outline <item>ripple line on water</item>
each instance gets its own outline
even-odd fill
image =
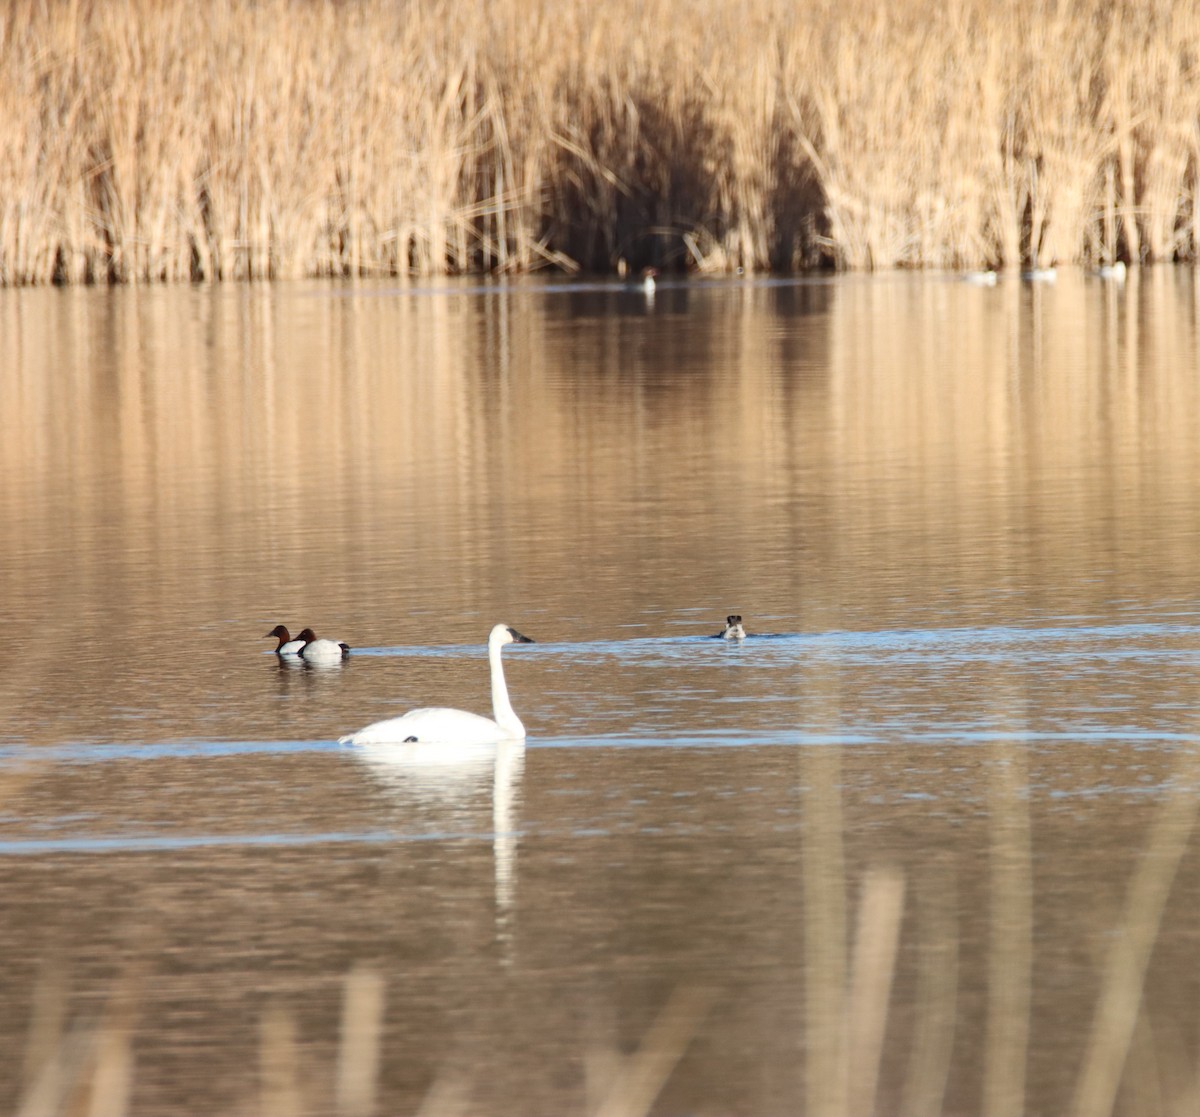
[[[450,832],[408,833],[376,830],[359,832],[339,831],[306,834],[300,833],[229,834],[72,836],[57,838],[0,840],[0,857],[68,853],[100,854],[118,852],[166,852],[223,847],[264,848],[291,848],[330,844],[379,845],[393,843],[493,841],[498,835],[492,833]]]
[[[1009,728],[978,723],[930,725],[917,731],[907,726],[870,724],[849,725],[842,731],[815,731],[795,727],[755,730],[718,729],[677,735],[634,731],[621,733],[537,735],[524,740],[526,750],[615,749],[723,750],[753,748],[800,748],[826,746],[909,746],[958,744],[969,746],[1000,741],[1053,744],[1063,742],[1151,744],[1200,744],[1200,733],[1129,726],[1080,725],[1054,729]],[[355,754],[355,748],[332,739],[269,741],[210,741],[188,739],[176,741],[141,743],[78,743],[33,747],[17,744],[0,746],[0,770],[21,768],[41,763],[87,765],[121,762],[149,762],[166,759],[219,759],[258,755]]]
[[[33,746],[14,744],[0,746],[0,768],[42,763],[90,764],[127,760],[143,761],[168,758],[219,757],[261,754],[288,754],[343,751],[344,747],[331,740],[242,741],[185,739],[175,741],[157,742],[103,743],[73,742],[48,746]]]

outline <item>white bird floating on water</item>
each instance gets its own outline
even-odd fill
[[[437,707],[414,709],[399,717],[374,723],[356,732],[340,738],[339,743],[357,745],[427,743],[481,744],[507,740],[524,740],[526,732],[510,703],[501,660],[501,647],[506,644],[535,642],[505,624],[497,624],[490,632],[487,646],[490,670],[494,720],[467,711]]]

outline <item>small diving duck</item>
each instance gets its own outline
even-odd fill
[[[340,662],[348,656],[351,649],[346,643],[329,639],[318,639],[311,628],[306,628],[300,634],[299,639],[303,642],[298,654],[307,664],[326,665]]]
[[[746,637],[746,633],[742,623],[742,615],[727,615],[726,625],[724,629],[721,633],[717,634],[718,638],[730,640],[741,640]]]
[[[299,657],[300,651],[306,641],[302,634],[300,638],[292,639],[287,628],[279,624],[266,634],[264,638],[275,638],[279,641],[275,650],[277,655],[282,658],[294,659]]]

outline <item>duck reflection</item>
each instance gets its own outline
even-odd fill
[[[507,940],[516,906],[518,805],[524,766],[524,742],[517,740],[488,743],[464,744],[370,744],[353,746],[354,753],[397,807],[407,815],[417,812],[439,821],[446,832],[477,832],[490,794],[495,906],[498,934]]]

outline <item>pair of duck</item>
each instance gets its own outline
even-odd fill
[[[294,640],[290,635],[289,631],[284,625],[277,625],[263,638],[274,638],[279,641],[275,651],[282,660],[299,659],[309,663],[324,664],[339,662],[348,656],[350,648],[346,643],[327,639],[318,639],[312,628],[305,628]]]

